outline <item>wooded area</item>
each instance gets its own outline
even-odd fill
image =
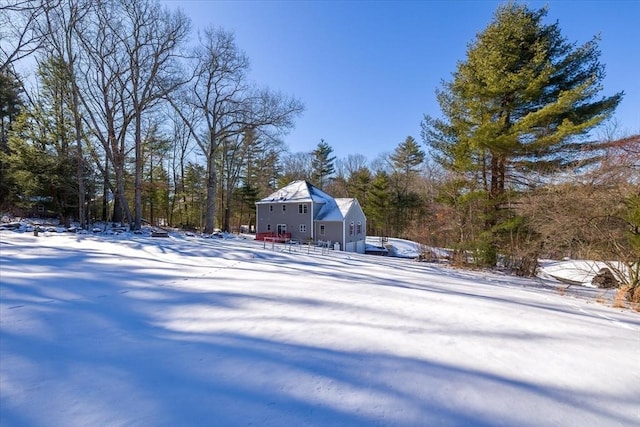
[[[600,95],[605,65],[600,63],[597,37],[580,46],[563,38],[558,24],[544,25],[545,9],[536,10],[511,2],[497,9],[492,23],[470,44],[451,79],[436,92],[443,116],[423,118],[422,146],[411,136],[390,143],[390,152],[370,162],[360,153],[337,159],[329,142],[320,138],[316,148],[308,153],[288,153],[282,139],[304,109],[302,101],[248,80],[249,60],[227,30],[210,27],[194,32],[187,17],[152,0],[61,0],[55,1],[9,0],[0,4],[0,210],[19,216],[55,216],[69,226],[73,220],[83,228],[96,221],[126,223],[134,231],[146,223],[212,233],[215,228],[232,231],[255,224],[255,201],[294,180],[305,179],[336,197],[357,197],[366,214],[368,234],[410,238],[429,246],[454,248],[457,262],[510,268],[524,275],[534,274],[538,258],[580,258],[622,262],[628,298],[640,301],[640,135],[620,135],[610,120],[624,94]],[[38,83],[28,87],[17,66],[34,59]]]

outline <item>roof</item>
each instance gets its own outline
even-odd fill
[[[259,204],[293,202],[312,202],[323,204],[313,219],[325,221],[343,221],[356,200],[352,198],[334,198],[328,194],[308,182],[303,180],[299,180],[291,183],[257,202]]]
[[[324,204],[315,216],[314,220],[331,221],[342,221],[343,217],[339,208],[334,199]]]
[[[355,203],[355,199],[351,198],[336,198],[330,203],[325,204],[316,216],[315,220],[332,221],[343,221],[346,216],[351,208],[351,206]]]
[[[353,198],[336,198],[335,200],[341,213],[343,217],[346,217],[353,204],[357,201]]]
[[[304,180],[299,180],[291,183],[257,202],[258,203],[287,202],[307,202],[326,203],[335,200],[331,196]]]

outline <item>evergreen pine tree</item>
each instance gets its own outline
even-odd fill
[[[425,117],[423,124],[423,138],[439,163],[448,169],[463,175],[471,182],[480,184],[487,198],[484,237],[488,264],[495,264],[500,232],[509,232],[499,224],[510,221],[511,213],[506,207],[508,193],[523,184],[530,184],[536,179],[567,168],[588,164],[598,158],[600,145],[584,138],[588,132],[612,114],[622,97],[622,92],[608,97],[598,97],[605,68],[600,62],[597,37],[579,47],[562,37],[558,23],[543,24],[548,9],[531,10],[526,5],[508,3],[498,8],[493,21],[468,48],[466,60],[460,62],[451,82],[445,83],[437,95],[444,119]]]
[[[334,162],[336,158],[335,156],[331,156],[333,150],[322,138],[316,149],[312,153],[313,156],[312,161],[312,169],[313,171],[312,176],[315,185],[322,189],[328,182],[330,178],[335,172]]]
[[[391,184],[394,202],[391,208],[393,221],[392,224],[394,235],[399,236],[405,233],[411,219],[415,216],[422,204],[421,196],[411,187],[415,182],[418,175],[418,167],[424,162],[425,154],[420,148],[413,137],[408,136],[405,141],[398,145],[390,157],[390,161],[392,162],[393,172],[391,176]]]
[[[390,187],[390,179],[388,174],[383,171],[378,171],[371,181],[371,186],[367,196],[367,203],[362,207],[367,217],[367,228],[374,234],[384,236],[388,236],[391,230],[390,223],[390,210],[391,206]]]
[[[9,200],[11,192],[12,180],[8,173],[6,162],[1,158],[8,153],[8,135],[13,123],[18,115],[22,107],[22,102],[19,95],[22,91],[20,82],[16,76],[10,73],[9,69],[3,69],[0,73],[0,207],[3,207]]]

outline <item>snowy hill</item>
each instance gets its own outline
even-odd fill
[[[387,249],[387,253],[391,256],[402,258],[418,258],[422,251],[419,244],[407,240],[395,238],[387,238],[383,241],[380,237],[367,236],[366,243],[368,247],[383,248]]]
[[[48,233],[34,235],[0,230],[0,426],[124,425],[129,426],[494,426],[628,426],[640,424],[640,314],[560,294],[546,282],[483,272],[467,272],[405,259],[342,253],[265,247],[264,242],[173,236],[165,239],[127,235],[100,236]]]

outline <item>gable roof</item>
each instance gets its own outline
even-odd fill
[[[324,204],[319,211],[315,216],[314,220],[331,221],[342,221],[343,217],[339,208],[334,198],[332,200]]]
[[[324,205],[318,214],[315,219],[317,220],[330,221],[343,221],[348,214],[352,206],[357,203],[356,199],[352,198],[335,198],[332,202]]]
[[[352,206],[356,203],[356,199],[352,198],[336,198],[335,200],[342,215],[342,217],[346,217],[348,213]]]
[[[257,202],[258,203],[287,202],[309,202],[324,203],[331,202],[334,200],[331,196],[304,180],[299,180],[291,183]]]
[[[314,220],[329,221],[343,221],[346,216],[353,205],[358,203],[355,198],[334,198],[328,194],[308,182],[303,180],[299,180],[291,183],[257,202],[257,204],[279,203],[290,202],[314,202],[322,205],[316,214]]]

